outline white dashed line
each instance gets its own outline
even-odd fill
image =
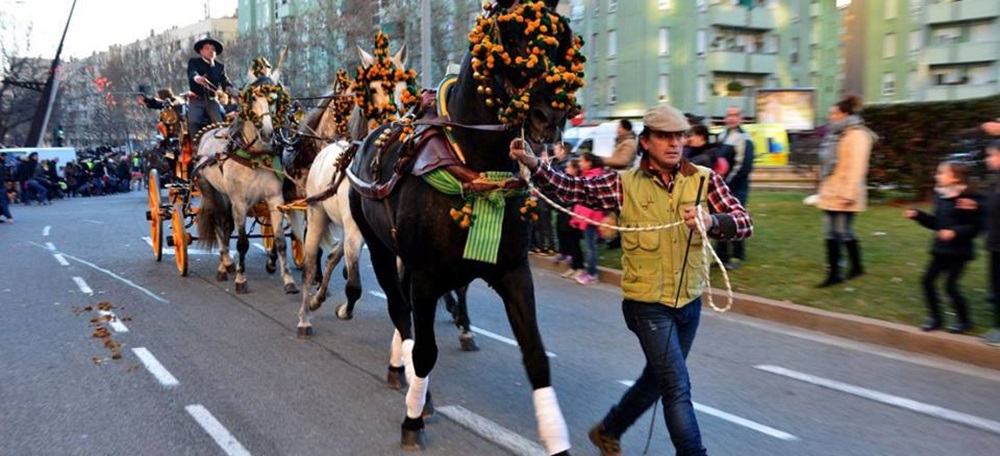
[[[519,346],[516,340],[491,332],[475,326],[470,325],[470,329],[474,332],[481,335],[515,347],[519,347]],[[550,358],[554,358],[558,356],[552,352],[546,351],[546,355]]]
[[[185,409],[214,440],[228,456],[250,456],[251,454],[235,438],[205,407],[200,404],[193,404],[185,407]]]
[[[534,456],[547,454],[540,445],[521,436],[486,418],[472,412],[460,406],[449,406],[438,406],[437,411],[483,438],[492,442],[508,450],[513,454]]]
[[[765,425],[729,413],[697,402],[692,402],[695,410],[714,417],[719,418],[764,434],[785,441],[798,441],[797,437],[793,435]],[[633,385],[635,381],[621,380],[618,382],[629,387]]]
[[[141,361],[148,371],[158,380],[160,384],[166,388],[170,388],[179,385],[179,381],[144,347],[139,347],[131,349]]]
[[[43,229],[43,233],[42,235],[46,237],[49,236],[50,232],[51,226],[45,226]]]
[[[99,314],[103,316],[109,316],[112,318],[108,322],[109,326],[111,326],[114,331],[120,333],[125,333],[130,331],[120,320],[114,313],[108,311],[98,310]]]
[[[252,245],[257,248],[263,252],[267,253],[268,252],[266,248],[260,243],[253,243]]]
[[[106,224],[103,222],[90,219],[83,219],[82,221],[94,224],[97,224],[101,225]]]
[[[379,298],[383,299],[387,299],[387,297],[384,293],[377,291],[369,291],[369,295],[370,294]]]
[[[799,372],[778,366],[768,365],[757,365],[756,369],[808,383],[825,388],[849,394],[874,401],[949,421],[996,434],[1000,434],[1000,422],[983,418],[898,396],[892,395],[861,387]]]
[[[54,258],[58,261],[60,265],[65,266],[69,266],[70,264],[64,257],[62,254],[56,253],[57,254],[53,254]]]
[[[94,293],[93,291],[84,280],[83,278],[79,277],[74,277],[72,278],[82,293],[91,295]]]
[[[162,303],[168,303],[171,301],[158,296],[147,289],[138,285],[133,282],[118,275],[106,269],[100,267],[94,264],[71,255],[64,253],[59,253],[65,257],[78,262],[110,276],[132,287],[141,291],[153,299]],[[43,247],[41,245],[33,242],[28,242],[31,244],[39,247]],[[48,250],[55,250],[54,246]]]
[[[46,242],[45,245],[46,248],[51,251],[56,251],[56,248],[52,242]]]

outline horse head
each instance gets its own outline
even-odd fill
[[[370,54],[359,47],[358,51],[362,62],[358,69],[354,84],[355,100],[368,122],[368,129],[398,119],[405,110],[417,102],[418,91],[416,81],[416,71],[405,67],[407,54],[405,44],[393,55],[389,55],[389,37],[379,30],[375,37],[374,55]]]
[[[245,146],[260,152],[271,151],[277,137],[275,133],[278,128],[283,127],[292,122],[292,118],[290,114],[292,107],[291,99],[285,88],[268,77],[260,77],[241,92],[239,118],[240,122],[239,131]]]
[[[567,118],[579,110],[574,93],[584,85],[583,69],[582,38],[573,35],[568,19],[555,12],[558,1],[503,1],[486,5],[469,36],[470,46],[472,78],[487,110],[493,112],[498,120],[523,131],[531,142],[548,143],[557,140]]]

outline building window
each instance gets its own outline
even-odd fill
[[[884,73],[882,79],[882,95],[887,97],[895,95],[895,75],[891,73]]]
[[[609,0],[608,3],[608,13],[612,13],[616,12],[617,8],[617,0]]]
[[[597,57],[599,49],[598,46],[599,34],[595,32],[591,35],[589,55]]]
[[[610,59],[616,57],[616,43],[617,39],[616,38],[617,34],[615,30],[611,30],[608,34],[608,44],[607,57]]]
[[[800,38],[795,37],[791,39],[791,46],[789,58],[791,63],[798,63],[799,59]]]
[[[910,15],[917,15],[921,14],[923,5],[923,0],[910,0]]]
[[[696,38],[697,53],[700,57],[705,54],[707,46],[707,31],[704,29],[699,29],[696,33]]]
[[[893,32],[884,36],[883,43],[883,58],[891,58],[895,57],[896,53],[896,36]]]
[[[707,80],[705,76],[698,76],[696,84],[696,103],[700,104],[705,103],[706,99],[706,92],[708,88],[708,84]]]
[[[917,71],[910,71],[908,77],[908,89],[910,96],[910,98],[914,98],[916,94],[917,90],[917,79],[918,75]]]
[[[599,18],[600,16],[600,0],[594,0],[594,4],[593,15],[594,18]]]
[[[885,19],[892,19],[896,18],[897,14],[898,8],[897,0],[884,0],[884,5],[885,9],[884,14]]]
[[[669,34],[670,30],[666,27],[659,27],[659,56],[665,56],[669,54]]]
[[[671,5],[671,1],[669,0],[659,0],[658,3],[658,9],[661,10],[666,10],[670,9]]]
[[[696,3],[697,11],[702,12],[703,12],[707,11],[708,7],[708,1],[706,0],[697,0]]]
[[[608,104],[614,104],[617,102],[616,83],[616,77],[609,77],[607,85],[608,93]]]
[[[669,102],[669,74],[659,74],[658,93],[658,100],[661,102]]]
[[[914,55],[919,53],[923,45],[922,35],[922,31],[918,30],[910,31],[909,38],[909,54]]]

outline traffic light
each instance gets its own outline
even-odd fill
[[[65,135],[62,125],[57,125],[55,132],[55,143],[56,147],[63,147],[64,143]]]

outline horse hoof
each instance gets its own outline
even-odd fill
[[[224,282],[228,281],[228,275],[226,271],[217,271],[216,280],[219,282]]]
[[[395,390],[400,390],[407,386],[404,367],[395,367],[389,366],[386,379],[389,388]]]
[[[299,327],[297,328],[298,332],[298,337],[301,338],[308,338],[314,335],[313,328],[312,326],[307,326],[303,327]]]
[[[235,263],[227,265],[225,267],[227,273],[234,273],[236,268],[235,265]]]
[[[427,445],[425,429],[414,430],[402,429],[401,447],[403,451],[423,451]]]
[[[421,418],[426,419],[433,417],[436,411],[433,402],[431,393],[428,391],[426,396],[426,400],[421,414]]]
[[[287,294],[296,294],[300,293],[300,291],[298,287],[293,283],[289,283],[284,285],[284,292]]]
[[[478,351],[479,347],[471,333],[463,333],[459,335],[460,346],[460,350],[470,352]]]
[[[314,312],[321,308],[323,302],[324,301],[317,296],[315,296],[310,300],[309,307],[310,311]]]
[[[265,265],[266,272],[269,274],[273,274],[276,272],[277,268],[275,264],[268,261]]]
[[[235,286],[235,290],[237,294],[245,294],[249,292],[248,286],[245,281],[242,283],[236,283]]]
[[[339,319],[344,320],[351,320],[353,317],[353,313],[349,312],[347,304],[342,304],[336,307],[336,314]]]

